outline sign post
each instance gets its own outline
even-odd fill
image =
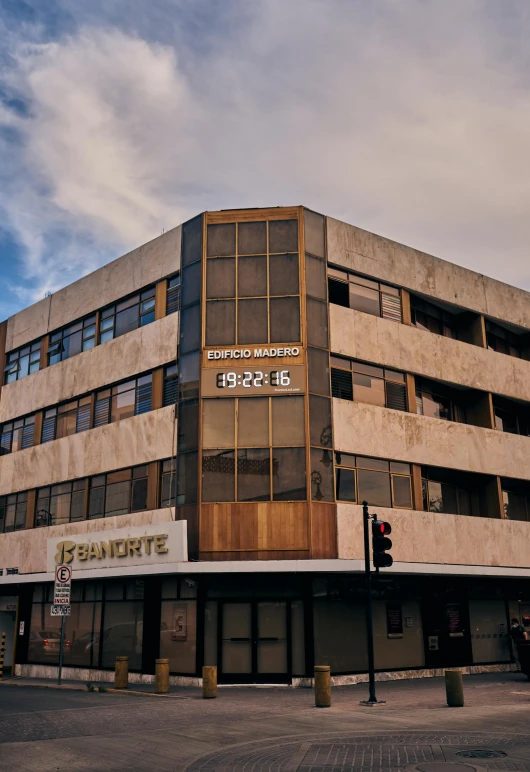
[[[62,616],[61,624],[60,643],[58,677],[58,685],[61,685],[63,659],[64,639],[64,632],[66,616],[69,616],[71,612],[70,602],[71,590],[71,578],[72,572],[69,566],[62,564],[56,567],[55,575],[54,596],[53,604],[51,607],[51,616]]]

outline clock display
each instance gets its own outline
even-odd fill
[[[258,371],[232,372],[220,372],[216,373],[216,387],[220,389],[242,387],[251,389],[253,387],[260,388],[269,386],[289,386],[291,383],[291,375],[289,370],[273,370],[269,372]]]
[[[256,396],[302,394],[306,392],[306,369],[304,365],[284,365],[283,369],[279,366],[256,363],[252,366],[220,368],[222,367],[203,368],[201,376],[201,396],[218,398],[240,396]]]

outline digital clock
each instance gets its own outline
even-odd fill
[[[242,387],[247,388],[273,386],[289,386],[291,382],[291,375],[289,370],[273,370],[268,373],[260,371],[230,372],[220,372],[216,373],[216,387],[220,389]]]

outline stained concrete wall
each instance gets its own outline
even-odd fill
[[[73,537],[77,535],[128,527],[162,523],[173,520],[173,508],[166,507],[162,509],[139,512],[130,514],[68,524],[15,532],[4,534],[0,540],[0,568],[18,568],[20,574],[46,572],[47,554],[47,539],[57,537]]]
[[[61,362],[7,385],[2,389],[0,404],[0,423],[67,400],[169,362],[175,359],[177,342],[178,313],[171,315]]]
[[[530,401],[530,362],[425,331],[347,308],[330,304],[330,329],[331,349],[334,353],[456,384]]]
[[[397,562],[530,568],[530,556],[528,552],[528,523],[522,522],[484,518],[478,520],[474,517],[375,507],[370,507],[371,512],[390,522],[392,526],[392,557]],[[364,559],[362,506],[344,503],[337,506],[338,557],[342,559]],[[481,536],[477,539],[477,526]]]
[[[527,460],[530,449],[530,438],[494,430],[436,419],[377,406],[333,398],[333,420],[335,449],[345,452],[452,469],[530,480],[530,465]]]
[[[0,495],[30,489],[128,467],[170,457],[173,445],[174,407],[169,406],[97,428],[3,456],[0,461]]]
[[[483,275],[337,220],[327,217],[327,242],[329,262],[381,280],[458,306],[530,329],[530,293]]]
[[[6,346],[7,351],[18,348],[52,331],[78,319],[104,306],[177,271],[180,265],[181,225],[121,257],[16,314],[8,319]]]

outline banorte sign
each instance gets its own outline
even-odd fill
[[[55,571],[55,565],[69,565],[73,571],[101,568],[183,562],[187,561],[187,540],[186,521],[171,521],[166,523],[71,535],[70,538],[61,537],[49,538],[47,546],[47,572]]]
[[[158,535],[85,542],[62,541],[57,544],[57,552],[54,559],[57,564],[70,564],[76,556],[79,561],[90,561],[93,557],[97,560],[107,557],[114,557],[118,558],[135,556],[150,555],[152,551],[157,554],[163,554],[169,552],[165,544],[169,534],[156,534]]]

